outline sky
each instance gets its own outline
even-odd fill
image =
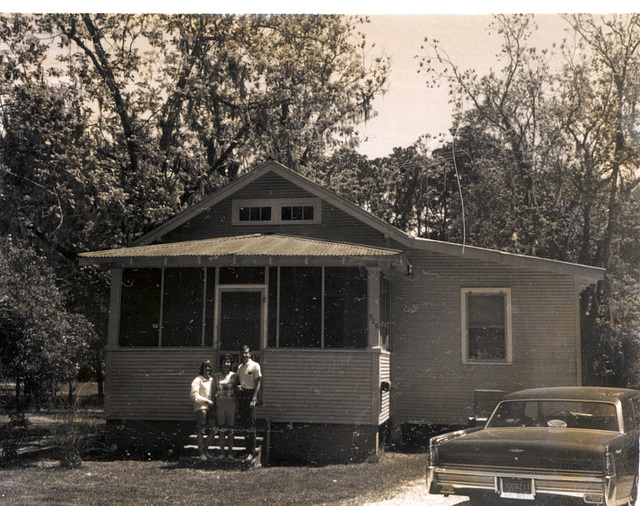
[[[159,12],[274,13],[320,13],[367,14],[372,22],[361,27],[370,44],[376,44],[371,55],[384,54],[391,58],[391,73],[387,92],[375,100],[373,106],[378,115],[359,127],[360,136],[365,140],[358,151],[372,158],[388,156],[395,147],[406,147],[412,144],[422,135],[429,134],[434,138],[447,133],[451,125],[452,108],[449,103],[446,87],[432,89],[427,86],[425,74],[418,73],[420,59],[415,56],[425,54],[421,47],[425,38],[439,40],[441,46],[458,66],[464,69],[474,68],[480,75],[500,67],[495,57],[499,49],[500,39],[497,35],[489,36],[487,29],[494,13],[514,12],[514,2],[510,0],[487,0],[473,3],[453,0],[437,3],[400,0],[384,3],[359,0],[336,0],[312,1],[304,4],[287,0],[273,0],[267,4],[253,0],[241,0],[225,3],[197,0],[184,0],[178,4],[167,5],[147,0],[111,0],[108,4],[99,2],[88,5],[85,0],[66,0],[62,3],[46,4],[26,0],[27,4],[19,4],[24,13],[50,11],[53,4],[57,12]],[[539,48],[548,47],[562,39],[566,25],[557,13],[562,12],[614,12],[628,12],[630,3],[624,0],[610,0],[606,3],[571,0],[539,1],[521,0],[515,12],[535,12],[538,28],[531,43]]]
[[[489,36],[487,29],[493,18],[487,14],[465,15],[439,15],[412,14],[408,15],[375,15],[370,17],[371,23],[361,27],[370,43],[375,43],[373,54],[385,53],[391,60],[391,72],[388,92],[375,100],[373,106],[379,115],[360,127],[360,133],[366,140],[358,151],[372,158],[389,155],[395,147],[408,147],[422,135],[429,134],[433,137],[449,132],[452,110],[449,100],[447,87],[429,88],[426,83],[427,78],[424,73],[419,73],[419,59],[415,56],[427,54],[421,48],[425,38],[439,40],[441,46],[458,66],[464,69],[474,68],[479,74],[486,74],[492,68],[496,70],[500,68],[496,58],[501,40],[497,35]],[[551,47],[552,42],[559,42],[563,37],[566,24],[558,14],[537,14],[535,18],[538,28],[531,40],[538,47]]]

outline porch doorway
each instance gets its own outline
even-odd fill
[[[234,358],[234,368],[239,362],[241,345],[246,344],[250,346],[255,361],[259,358],[265,327],[264,317],[266,313],[265,309],[266,299],[264,289],[243,287],[244,288],[232,287],[219,288],[218,305],[218,340],[220,352],[231,354]]]

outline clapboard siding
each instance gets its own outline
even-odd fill
[[[276,174],[268,173],[256,181],[247,185],[232,196],[223,200],[163,237],[163,242],[174,242],[260,233],[272,233],[294,235],[337,241],[366,244],[376,246],[386,246],[383,234],[347,213],[326,202],[322,201],[322,223],[315,225],[304,224],[270,225],[231,225],[232,209],[232,199],[269,198],[316,198],[312,194]]]
[[[198,374],[200,363],[207,358],[213,360],[213,351],[201,348],[190,350],[170,349],[166,348],[153,350],[107,350],[107,369],[109,373],[106,378],[105,415],[106,419],[175,420],[193,420],[193,406],[189,397],[191,380]]]
[[[347,350],[282,350],[272,349],[263,351],[264,377],[264,386],[262,415],[275,422],[324,423],[377,425],[379,415],[375,410],[374,396],[379,396],[379,386],[380,350],[351,351]]]
[[[474,389],[497,389],[509,391],[528,387],[577,384],[577,328],[575,308],[575,289],[572,277],[512,269],[480,262],[413,251],[409,256],[413,266],[413,276],[410,282],[393,284],[393,351],[392,370],[393,390],[392,405],[394,422],[463,423],[473,414]],[[511,288],[512,309],[513,364],[462,364],[461,289],[474,287]]]
[[[389,378],[388,354],[379,350],[262,350],[263,385],[263,403],[259,415],[276,422],[359,424],[376,425],[388,417],[388,400],[385,418],[376,411],[375,397],[380,395],[378,378]],[[201,361],[208,358],[215,361],[212,351],[203,349],[185,350],[172,349],[140,350],[121,349],[107,351],[107,366],[110,373],[107,379],[105,406],[106,419],[176,420],[193,420],[193,409],[189,397],[191,380],[197,375]]]

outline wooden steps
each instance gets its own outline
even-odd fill
[[[196,434],[190,435],[187,444],[183,447],[183,451],[179,461],[184,465],[192,467],[197,467],[215,469],[235,469],[246,470],[250,468],[262,467],[262,455],[263,437],[256,435],[256,447],[252,455],[246,455],[245,436],[246,431],[236,430],[234,434],[234,441],[232,451],[229,458],[220,457],[220,447],[218,444],[218,437],[214,438],[214,443],[208,447],[208,452],[214,457],[205,461],[201,460],[199,456]]]

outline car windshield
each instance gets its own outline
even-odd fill
[[[515,400],[501,402],[488,422],[486,427],[540,427],[573,428],[613,431],[619,431],[619,427],[615,404],[608,403],[585,401],[563,400]]]

